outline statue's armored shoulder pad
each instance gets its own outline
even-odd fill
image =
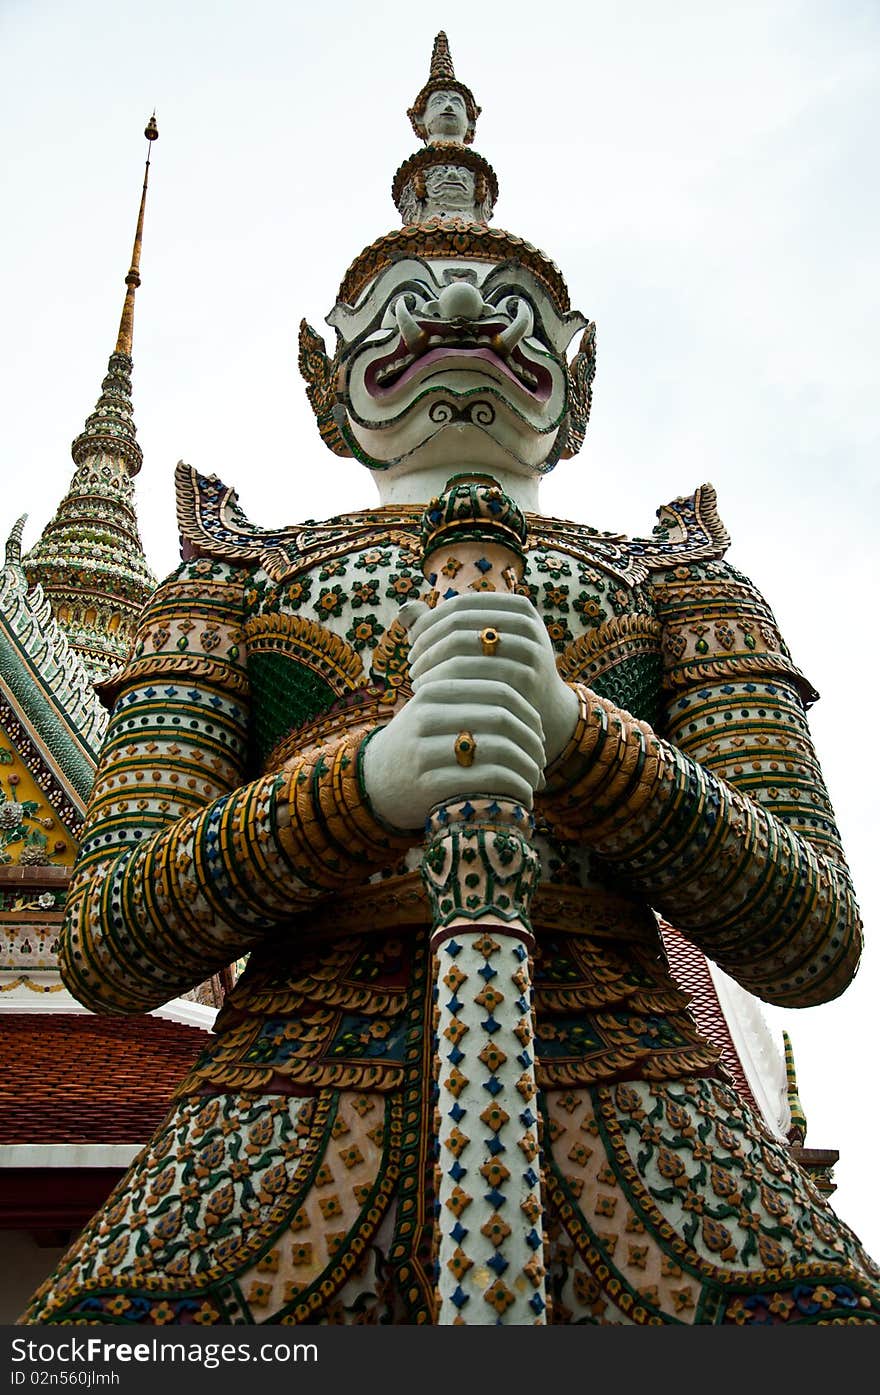
[[[819,697],[813,686],[794,663],[771,608],[756,585],[722,558],[728,539],[714,508],[714,492],[706,485],[688,500],[677,500],[659,511],[660,524],[654,535],[663,536],[663,542],[650,554],[652,604],[662,629],[663,683],[668,692],[716,681],[785,681],[795,688],[806,708]]]
[[[240,565],[257,564],[264,550],[280,542],[287,532],[271,533],[252,524],[240,508],[236,491],[225,484],[215,475],[205,476],[181,460],[175,470],[177,515],[182,551],[185,557],[208,557]]]
[[[644,582],[651,572],[679,565],[720,559],[729,545],[729,537],[717,513],[715,490],[710,484],[703,484],[691,496],[678,498],[657,510],[658,522],[650,538],[628,538],[623,535],[597,531],[572,522],[535,515],[528,515],[530,544],[534,548],[564,552],[587,564],[599,567],[625,585],[634,586]]]
[[[343,515],[321,522],[313,521],[269,531],[252,524],[239,506],[237,492],[214,476],[204,476],[182,461],[176,468],[177,517],[184,557],[214,558],[240,567],[261,566],[273,582],[281,582],[317,564],[370,545],[393,541],[417,550],[422,506],[387,507]]]
[[[658,520],[649,539],[631,539],[628,546],[633,556],[640,558],[648,570],[652,570],[688,563],[721,560],[730,545],[730,538],[717,510],[716,492],[712,484],[704,483],[690,495],[679,497],[657,509]]]

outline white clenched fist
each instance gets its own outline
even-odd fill
[[[474,793],[511,797],[530,809],[545,766],[564,748],[577,720],[577,698],[558,676],[549,637],[532,604],[523,596],[478,591],[447,599],[432,610],[420,602],[410,602],[399,612],[411,635],[410,666],[414,695],[366,747],[363,774],[367,793],[378,815],[397,828],[418,828],[435,804]],[[456,740],[461,732],[471,733],[477,747],[472,765],[462,766],[456,758]],[[481,631],[496,631],[499,639],[493,653],[484,653]]]

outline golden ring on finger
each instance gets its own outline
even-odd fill
[[[492,656],[499,646],[501,637],[499,631],[494,627],[490,626],[483,629],[479,635],[483,654]]]
[[[469,731],[461,731],[457,736],[454,747],[455,759],[460,766],[467,767],[472,765],[475,757],[476,749],[476,740]]]

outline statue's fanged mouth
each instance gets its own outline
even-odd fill
[[[526,358],[517,346],[506,347],[505,332],[509,335],[510,325],[501,321],[472,322],[468,320],[452,322],[418,319],[411,322],[419,332],[400,336],[391,352],[370,364],[365,374],[365,387],[372,396],[380,397],[405,384],[407,380],[431,364],[458,359],[465,368],[468,360],[481,360],[501,371],[537,400],[544,403],[550,397],[553,385],[551,374],[540,364]]]

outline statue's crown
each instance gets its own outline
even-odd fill
[[[404,227],[381,236],[355,259],[343,278],[337,299],[353,305],[369,282],[390,262],[403,256],[442,257],[462,256],[482,261],[498,262],[511,258],[527,266],[543,282],[563,314],[570,308],[567,288],[558,266],[524,239],[490,226],[498,193],[498,180],[489,162],[470,145],[480,110],[469,87],[456,78],[446,33],[442,31],[434,39],[429,76],[408,112],[414,131],[425,144],[398,167],[392,185],[392,195]],[[456,92],[463,100],[468,128],[459,136],[449,134],[431,135],[424,123],[429,100],[433,92]]]
[[[456,78],[446,32],[440,31],[435,37],[428,80],[421,89],[407,113],[416,134],[422,141],[428,141],[428,136],[423,119],[430,95],[437,91],[455,91],[463,98],[468,119],[468,130],[463,139],[469,145],[473,139],[475,125],[481,109],[477,104],[470,89]]]

